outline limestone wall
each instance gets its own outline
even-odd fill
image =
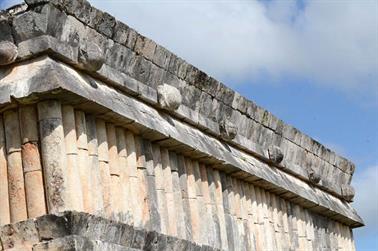
[[[353,250],[354,246],[350,227],[343,224],[326,218],[261,187],[246,181],[237,175],[232,175],[219,169],[217,165],[210,165],[175,152],[175,147],[162,146],[145,138],[119,124],[54,100],[46,100],[34,105],[11,107],[5,110],[0,116],[0,178],[1,190],[0,225],[22,221],[49,213],[56,213],[66,210],[82,211],[112,219],[150,231],[154,231],[203,245],[225,250]],[[0,239],[3,243],[3,248],[7,249],[7,231],[5,226],[0,234]]]

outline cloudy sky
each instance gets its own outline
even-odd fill
[[[188,1],[180,0],[160,1],[92,0],[93,5],[110,13],[145,35],[158,42],[185,59],[269,110],[279,117],[354,161],[357,167],[353,182],[358,194],[354,205],[366,222],[367,226],[354,231],[358,250],[378,250],[378,69],[378,1],[363,0],[291,1],[276,0],[258,1],[202,1],[196,0]],[[0,7],[9,6],[10,1],[0,0]]]

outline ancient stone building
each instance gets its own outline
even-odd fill
[[[106,13],[96,9],[84,0],[28,0],[24,3],[0,13],[0,250],[268,250],[354,250],[352,228],[363,226],[363,222],[350,204],[355,193],[350,184],[355,167],[351,162],[335,153],[162,47]]]

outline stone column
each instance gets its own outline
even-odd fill
[[[207,229],[207,221],[208,221],[206,213],[206,206],[202,190],[202,186],[200,169],[198,161],[193,161],[192,164],[195,181],[196,196],[198,208],[200,227],[199,229],[200,233],[199,232],[200,238],[200,243],[204,245],[208,244],[207,236],[208,238],[209,233]]]
[[[161,232],[163,231],[162,222],[162,213],[159,209],[157,192],[156,185],[155,171],[153,153],[151,142],[143,138],[142,142],[143,146],[142,150],[144,154],[146,163],[146,184],[145,182],[147,193],[147,200],[149,219],[151,219],[147,222],[146,229]]]
[[[196,186],[194,174],[193,170],[192,161],[186,157],[185,162],[187,177],[188,197],[189,201],[190,213],[191,217],[192,235],[193,241],[197,243],[200,243],[200,228],[199,215],[197,199],[196,192]]]
[[[125,136],[126,143],[127,159],[127,166],[129,175],[130,187],[130,206],[132,210],[133,220],[135,227],[141,227],[142,221],[142,211],[139,203],[138,197],[140,196],[138,175],[137,174],[137,161],[136,148],[134,136],[131,131],[126,131]]]
[[[122,191],[121,196],[122,196],[121,200],[120,207],[122,214],[122,221],[128,224],[132,224],[133,220],[131,203],[130,184],[129,173],[129,169],[127,161],[127,153],[125,133],[124,129],[120,127],[116,127],[116,136],[118,155],[120,174],[121,189]]]
[[[264,217],[263,202],[261,196],[261,190],[259,187],[255,186],[255,195],[257,214],[258,230],[257,237],[258,235],[257,242],[257,250],[264,250],[264,249],[267,245],[265,239],[265,234],[266,232],[264,228]]]
[[[17,110],[9,110],[4,113],[4,119],[5,133],[7,153],[8,169],[8,186],[10,209],[10,214],[11,222],[15,222],[27,219],[27,215],[26,198],[25,192],[23,170],[21,152],[21,140],[19,124],[19,119]]]
[[[231,177],[225,173],[221,172],[220,174],[222,185],[222,189],[223,205],[225,216],[225,221],[227,234],[228,248],[230,250],[234,250],[235,244],[234,236],[233,221],[231,213],[231,205],[229,204],[233,203],[229,200],[232,187],[231,184]]]
[[[92,186],[92,174],[90,166],[90,160],[88,154],[88,142],[86,126],[85,113],[81,111],[75,111],[75,129],[76,133],[77,157],[77,163],[78,173],[80,180],[82,195],[83,211],[90,213],[94,213],[93,208],[94,210],[94,205],[92,193],[92,189],[96,189]]]
[[[144,153],[142,138],[139,136],[135,136],[135,144],[137,164],[137,178],[138,176],[137,195],[138,193],[136,207],[141,220],[140,223],[140,227],[145,227],[149,224],[150,220],[147,186],[147,178],[146,161]]]
[[[161,231],[164,235],[168,233],[169,222],[168,215],[167,202],[165,189],[165,185],[162,166],[162,158],[160,149],[159,145],[155,144],[152,144],[153,160],[154,167],[155,181],[157,197],[157,202],[160,215],[161,225]]]
[[[215,168],[213,172],[213,177],[215,184],[216,199],[216,203],[219,221],[220,228],[221,246],[222,249],[227,250],[228,248],[228,244],[226,227],[225,216],[223,205],[223,201],[222,186],[219,171]]]
[[[179,179],[180,184],[183,208],[185,223],[185,235],[187,240],[192,240],[192,230],[191,213],[189,201],[188,188],[187,175],[185,163],[185,159],[183,156],[179,155],[177,157],[177,163]]]
[[[96,120],[94,116],[87,114],[85,117],[86,130],[87,138],[88,156],[88,160],[87,165],[82,165],[83,168],[81,170],[85,176],[85,172],[89,173],[88,178],[88,183],[87,183],[89,191],[89,197],[84,197],[88,204],[87,203],[88,209],[90,205],[94,214],[104,214],[103,186],[101,178],[101,174],[98,153],[98,144],[96,124]],[[84,147],[85,149],[84,138],[79,137],[78,141],[82,141],[83,150],[82,153],[82,157],[85,158]],[[92,205],[90,203],[92,199]]]
[[[161,161],[163,173],[163,184],[165,193],[168,221],[167,231],[168,235],[177,236],[177,226],[178,222],[177,221],[176,212],[178,209],[176,207],[174,195],[174,191],[172,179],[173,179],[168,150],[165,148],[160,148],[161,154]]]
[[[219,248],[220,250],[222,244],[221,235],[219,216],[218,215],[216,193],[216,185],[214,180],[213,169],[214,168],[208,167],[207,170],[207,178],[209,186],[209,191],[211,206],[212,217],[214,226],[214,244],[213,242],[214,247]]]
[[[108,146],[109,161],[110,181],[110,200],[111,204],[112,212],[118,216],[118,215],[121,210],[122,201],[124,198],[123,188],[122,190],[121,188],[120,171],[118,154],[115,125],[108,123],[107,122],[106,126]]]
[[[187,239],[187,232],[186,217],[184,209],[184,204],[183,197],[181,192],[180,179],[178,160],[176,153],[172,152],[169,152],[169,162],[172,173],[172,179],[173,195],[175,206],[176,212],[175,217],[177,221],[177,236],[178,238]]]
[[[29,218],[35,218],[44,214],[46,214],[46,204],[41,161],[40,158],[39,144],[38,127],[37,123],[38,119],[36,108],[35,106],[24,106],[19,108],[20,125],[22,141],[22,160],[24,173],[27,208]]]
[[[0,208],[0,225],[10,224],[10,211],[9,204],[8,183],[8,175],[6,155],[5,135],[4,128],[3,117],[0,113],[0,197],[2,201],[2,204]]]
[[[96,119],[96,126],[98,146],[98,159],[99,163],[100,179],[102,187],[102,194],[104,209],[105,214],[109,217],[112,213],[110,188],[111,181],[110,180],[109,159],[108,146],[106,130],[106,126],[104,121],[100,119]]]
[[[64,134],[62,122],[62,115],[60,102],[56,100],[49,100],[38,103],[39,130],[41,139],[41,151],[46,191],[48,213],[55,213],[70,209],[69,200],[69,196],[67,188],[68,184],[68,180],[66,164]]]
[[[67,188],[70,198],[71,210],[83,211],[83,196],[85,196],[82,191],[82,188],[80,180],[80,171],[78,165],[78,159],[77,140],[75,120],[75,115],[74,110],[72,106],[64,105],[62,108],[62,113],[63,125],[65,140],[65,146],[66,152],[68,183]]]

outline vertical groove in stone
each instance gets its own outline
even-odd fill
[[[175,203],[174,193],[173,178],[171,166],[170,162],[170,158],[168,150],[164,148],[160,148],[161,156],[161,161],[163,178],[163,185],[165,193],[166,204],[167,212],[167,218],[168,222],[167,227],[167,235],[177,236],[177,229],[178,221],[176,213],[179,209],[177,207]]]
[[[77,146],[77,169],[80,180],[82,194],[83,200],[83,210],[89,213],[93,213],[95,207],[93,199],[93,191],[91,191],[96,189],[96,187],[92,187],[92,176],[93,176],[90,163],[90,159],[88,153],[88,141],[85,116],[85,113],[81,111],[74,111],[75,117],[76,144]]]
[[[223,205],[223,200],[222,185],[219,172],[217,169],[213,169],[213,179],[215,184],[215,188],[216,196],[215,195],[217,209],[220,227],[221,248],[222,249],[227,250],[228,248],[227,232],[226,229],[225,216]]]
[[[66,158],[67,180],[68,178],[67,187],[67,192],[69,193],[70,205],[70,209],[72,210],[83,211],[83,195],[82,188],[80,180],[80,174],[78,166],[78,160],[77,139],[75,121],[75,116],[73,106],[63,105],[62,108],[62,115],[64,134],[65,140]]]
[[[11,222],[15,222],[27,219],[27,211],[25,193],[23,170],[21,152],[21,140],[19,123],[18,114],[17,110],[9,110],[4,113],[4,119],[5,133],[7,153],[8,171],[8,190],[9,194],[10,214],[10,218]]]
[[[126,145],[127,159],[127,167],[129,175],[130,189],[130,205],[132,212],[133,222],[136,227],[142,227],[142,209],[138,199],[141,195],[139,189],[139,184],[137,166],[137,157],[135,139],[133,133],[129,131],[126,131],[125,134]]]
[[[4,130],[4,126],[3,117],[1,113],[0,116],[0,197],[2,202],[0,208],[0,225],[10,224],[10,209],[9,204],[8,183],[8,175],[6,155],[5,134]]]
[[[124,129],[120,127],[116,127],[116,137],[118,154],[120,173],[120,184],[121,182],[120,189],[122,190],[121,195],[120,207],[122,214],[122,221],[131,225],[133,222],[131,202],[130,186],[129,169],[127,161],[127,153],[125,133]]]
[[[29,218],[35,218],[46,213],[46,204],[45,195],[41,162],[40,158],[39,145],[38,127],[37,123],[38,119],[35,106],[24,106],[19,108],[20,125],[22,141],[21,152],[22,150],[22,160],[24,173],[26,198],[28,215]]]
[[[162,234],[168,234],[169,222],[168,215],[167,202],[164,177],[162,163],[162,158],[160,149],[159,145],[155,144],[152,144],[153,159],[155,179],[157,198],[158,209],[160,214],[161,230]]]
[[[49,100],[38,103],[39,132],[41,139],[41,150],[43,169],[46,188],[47,207],[49,213],[55,213],[63,211],[70,207],[69,196],[67,188],[68,182],[66,163],[64,135],[62,120],[61,105],[59,101],[53,100]]]
[[[104,209],[106,215],[110,217],[112,212],[111,201],[110,187],[111,183],[110,178],[109,162],[108,143],[107,141],[106,126],[104,121],[100,119],[96,119],[96,126],[98,146],[98,157],[100,174],[100,178],[102,186],[102,193]]]
[[[184,157],[178,154],[177,159],[177,163],[180,186],[183,204],[183,209],[185,222],[184,227],[185,225],[185,235],[187,240],[192,240],[193,236],[192,235],[192,226],[191,219],[192,219],[191,215],[189,199],[188,191],[187,174]]]
[[[86,169],[89,174],[87,179],[88,181],[87,183],[90,195],[87,199],[88,207],[91,205],[92,212],[96,214],[104,214],[103,188],[103,185],[101,181],[101,174],[98,153],[98,144],[96,124],[96,118],[92,115],[86,114],[85,117],[86,133],[87,137],[88,159],[88,164],[82,165],[83,169],[82,169],[84,176]],[[82,150],[83,158],[83,162],[85,159],[85,154],[84,150],[85,146],[84,142],[85,138],[84,136],[79,134],[78,142],[82,142],[83,152]],[[82,122],[81,126],[83,126],[83,121]],[[92,201],[92,204],[89,203]]]
[[[187,181],[188,193],[190,212],[191,217],[192,235],[193,242],[200,243],[200,228],[199,215],[197,199],[197,195],[196,186],[192,162],[190,159],[186,158],[185,161],[186,170],[187,176]]]
[[[121,204],[124,196],[122,188],[121,190],[120,171],[117,144],[116,136],[116,132],[114,124],[106,123],[106,128],[108,148],[109,164],[110,180],[110,201],[112,214],[114,214],[118,217],[121,210]]]

